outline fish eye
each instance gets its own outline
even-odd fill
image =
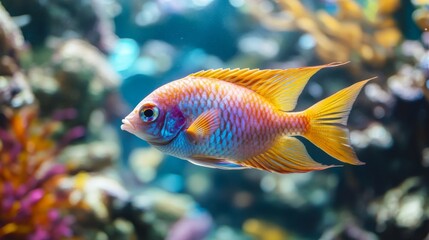
[[[156,120],[159,114],[159,109],[155,106],[144,106],[140,111],[140,118],[145,122],[152,122]]]
[[[152,117],[154,113],[152,109],[146,109],[145,111],[144,109],[143,115],[148,118]]]

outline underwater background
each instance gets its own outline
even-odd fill
[[[179,0],[0,0],[0,239],[54,240],[59,239],[219,240],[348,239],[360,240],[395,239],[429,240],[429,0]],[[302,110],[335,92],[358,81],[375,76],[379,77],[367,85],[354,104],[348,123],[351,141],[363,166],[347,166],[302,174],[278,174],[255,170],[228,171],[200,167],[179,159],[163,155],[135,136],[120,130],[121,119],[144,97],[161,85],[203,69],[228,68],[287,68],[349,61],[345,66],[322,70],[311,79],[298,100],[298,110]],[[306,141],[313,159],[325,163],[335,163],[324,153]]]

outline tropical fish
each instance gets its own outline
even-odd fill
[[[346,125],[351,108],[362,87],[371,79],[362,81],[341,90],[301,112],[292,112],[296,105],[298,97],[311,76],[323,68],[338,66],[345,63],[332,63],[326,65],[286,69],[222,69],[201,71],[169,83],[157,89],[141,101],[129,115],[122,120],[121,129],[129,132],[146,141],[163,152],[202,166],[224,169],[234,169],[253,168],[281,173],[305,172],[329,168],[337,165],[324,165],[313,160],[307,152],[305,146],[296,136],[303,136],[325,152],[340,161],[355,165],[363,164],[357,157],[350,144]]]

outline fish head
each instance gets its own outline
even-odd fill
[[[165,145],[171,142],[180,132],[184,127],[186,123],[186,119],[178,106],[168,102],[169,101],[162,101],[159,99],[149,98],[141,101],[129,115],[125,117],[122,121],[121,129],[129,132],[153,145]]]

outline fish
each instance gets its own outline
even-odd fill
[[[315,161],[308,153],[298,135],[305,138],[329,155],[342,162],[354,165],[363,165],[351,146],[347,124],[350,111],[360,91],[370,79],[358,82],[335,93],[303,111],[294,111],[298,98],[308,81],[315,73],[324,68],[340,66],[346,63],[331,63],[323,65],[284,69],[216,69],[199,71],[159,87],[142,100],[122,121],[121,129],[139,137],[166,154],[186,160],[194,164],[206,167],[231,170],[251,168],[279,173],[300,173],[327,169],[338,165],[325,165]]]

